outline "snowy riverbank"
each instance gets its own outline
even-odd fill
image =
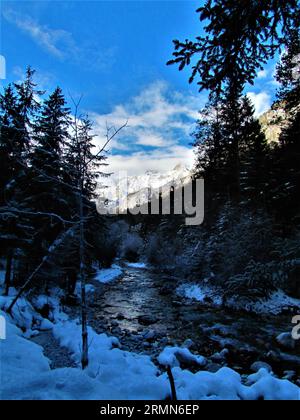
[[[248,312],[252,312],[258,314],[267,314],[278,315],[284,311],[293,310],[298,310],[300,313],[300,300],[286,295],[282,290],[278,290],[271,293],[270,297],[268,299],[251,302],[240,299],[229,298],[226,302],[226,306],[231,307],[237,310],[244,310]],[[178,287],[177,291],[178,295],[202,303],[210,303],[216,306],[220,306],[222,303],[222,295],[212,288],[207,285],[202,285],[185,283]]]
[[[170,386],[164,368],[160,370],[148,356],[120,349],[118,339],[104,334],[98,334],[89,327],[89,367],[84,371],[80,370],[81,340],[81,327],[79,321],[69,319],[60,306],[59,298],[54,295],[47,299],[51,312],[51,321],[42,317],[36,310],[45,300],[45,296],[38,297],[32,306],[24,297],[16,306],[12,318],[1,311],[1,315],[5,316],[7,325],[7,338],[1,341],[1,374],[0,378],[1,392],[1,399],[160,399],[164,399],[170,395]],[[263,368],[253,375],[243,376],[225,366],[215,373],[205,372],[205,359],[199,355],[193,355],[187,348],[166,348],[158,358],[162,365],[170,364],[173,369],[178,398],[183,399],[279,399],[299,399],[300,388],[286,380],[280,380]],[[68,349],[76,366],[51,370],[49,360],[44,356],[42,348],[27,338],[33,335],[39,334],[42,329],[49,329],[62,346]],[[199,366],[199,371],[193,373],[180,367],[181,360],[195,360]],[[0,308],[5,309],[15,293],[13,289],[10,297],[1,297]]]

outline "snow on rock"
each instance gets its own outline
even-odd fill
[[[195,374],[187,370],[182,370],[176,366],[173,370],[177,393],[179,399],[190,400],[241,400],[240,393],[243,387],[241,383],[241,378],[239,374],[228,368],[221,368],[217,373],[212,373],[204,371],[198,372]]]
[[[285,294],[281,289],[272,293],[269,299],[264,301],[260,301],[247,305],[246,309],[258,313],[270,313],[274,315],[280,314],[284,309],[289,308],[298,308],[300,311],[300,300],[291,297]],[[235,299],[235,304],[237,303]]]
[[[126,264],[128,267],[140,269],[146,269],[147,267],[147,265],[146,264],[142,262],[138,262],[134,263],[127,262]]]
[[[216,294],[213,290],[213,289],[208,286],[202,286],[194,284],[183,284],[177,288],[177,292],[179,295],[189,299],[193,299],[200,302],[205,303],[208,299],[212,303],[217,306],[221,305],[222,301],[222,300],[221,296],[216,295]]]
[[[214,362],[220,362],[225,361],[229,353],[228,349],[224,348],[221,352],[217,352],[212,355],[211,358]]]
[[[24,297],[20,297],[14,306],[12,310],[12,314],[14,321],[17,326],[25,331],[26,330],[31,331],[33,328],[41,323],[42,319],[36,312],[32,306]],[[15,290],[11,288],[9,296],[0,296],[0,309],[7,310],[13,300],[15,294]]]
[[[115,264],[110,268],[106,269],[102,269],[98,270],[96,275],[95,280],[99,281],[101,283],[108,283],[115,280],[116,279],[122,275],[122,268],[119,266]]]
[[[257,361],[253,363],[250,368],[252,372],[257,372],[261,369],[263,368],[267,370],[267,371],[271,373],[272,371],[272,367],[268,364],[264,362],[258,361]]]
[[[43,319],[41,322],[40,327],[39,325],[39,330],[42,331],[52,330],[54,325],[52,322],[47,319]]]
[[[182,371],[179,367],[173,369],[174,376],[178,394],[180,399],[194,400],[256,400],[260,399],[269,400],[298,400],[300,395],[300,388],[286,380],[281,380],[274,377],[265,369],[261,369],[256,373],[248,377],[247,385],[243,385],[241,381],[241,376],[236,372],[229,368],[223,367],[218,372],[213,373],[202,371],[194,374],[186,370]]]
[[[264,399],[265,400],[299,400],[300,396],[300,388],[290,382],[286,380],[281,380],[276,378],[269,373],[266,369],[262,368],[256,373],[249,376],[246,383],[249,387],[243,387],[242,395],[245,399],[252,400]]]
[[[284,349],[293,350],[294,350],[296,346],[296,342],[292,337],[291,333],[282,333],[276,337],[276,340],[280,347]]]
[[[32,304],[34,308],[44,316],[44,312],[48,312],[47,317],[53,322],[63,321],[68,319],[67,315],[63,312],[61,303],[60,302],[62,295],[63,297],[63,292],[57,288],[53,288],[50,292],[50,296],[42,294],[32,299]]]
[[[173,367],[178,366],[182,363],[188,365],[192,365],[205,366],[207,363],[206,359],[202,356],[193,355],[188,348],[172,347],[168,346],[162,351],[158,357],[158,361],[161,365]]]

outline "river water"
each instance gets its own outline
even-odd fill
[[[296,370],[300,375],[300,367],[299,348],[292,350],[280,349],[277,344],[275,338],[279,333],[291,331],[292,327],[290,315],[284,316],[277,316],[255,315],[201,304],[191,301],[186,301],[176,295],[176,279],[156,270],[136,268],[125,266],[123,276],[114,282],[96,287],[95,293],[89,295],[89,323],[98,333],[103,332],[110,333],[119,338],[123,349],[151,355],[154,361],[161,350],[167,345],[181,345],[188,339],[194,341],[190,351],[209,357],[224,348],[229,349],[229,354],[226,361],[217,361],[216,369],[220,363],[234,368],[242,373],[249,373],[251,364],[258,360],[270,363],[275,371],[282,375],[284,370]]]

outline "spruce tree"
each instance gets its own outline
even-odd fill
[[[36,210],[52,212],[61,215],[65,215],[69,204],[63,199],[61,183],[63,179],[64,164],[63,159],[63,152],[69,138],[68,128],[70,123],[70,111],[66,106],[66,102],[64,97],[60,88],[58,87],[43,104],[40,114],[33,125],[33,139],[34,145],[30,160],[32,171],[31,170],[32,182],[31,206]]]
[[[285,222],[299,223],[300,213],[299,207],[300,179],[299,167],[300,155],[300,52],[300,36],[299,29],[293,31],[291,36],[287,41],[287,47],[280,60],[277,66],[275,77],[280,84],[278,92],[278,101],[277,106],[285,112],[285,117],[278,120],[282,130],[279,139],[279,143],[275,148],[271,156],[272,170],[272,174],[269,192],[269,198],[270,204],[278,217],[283,218]]]
[[[194,134],[196,151],[196,170],[199,175],[204,177],[208,188],[214,193],[232,199],[240,200],[243,196],[247,195],[249,199],[262,199],[266,181],[266,173],[265,162],[267,150],[267,143],[258,121],[254,116],[254,108],[248,97],[237,97],[233,96],[223,96],[222,100],[211,100],[203,111],[196,130]]]
[[[291,112],[295,107],[299,106],[300,98],[300,34],[299,29],[292,31],[290,38],[286,41],[286,48],[277,66],[275,76],[276,80],[281,84],[277,95],[278,99],[288,112]]]
[[[290,37],[292,32],[299,27],[300,13],[300,8],[298,0],[290,0],[280,1],[276,0],[260,1],[212,0],[207,0],[204,6],[197,10],[201,22],[208,21],[204,28],[204,34],[197,37],[195,41],[187,40],[183,42],[174,39],[174,59],[170,60],[168,64],[179,63],[179,69],[183,70],[187,66],[192,65],[191,83],[197,76],[200,89],[207,89],[212,92],[221,91],[230,79],[233,63],[237,68],[237,82],[244,87],[246,83],[253,83],[258,69],[262,69],[267,62]]]
[[[0,163],[1,167],[0,182],[0,205],[3,205],[7,196],[7,185],[13,180],[16,175],[17,163],[14,139],[17,135],[16,125],[17,107],[17,99],[12,85],[8,85],[4,90],[3,94],[0,94]]]
[[[35,72],[31,67],[28,67],[26,71],[25,80],[20,83],[14,83],[14,87],[17,95],[17,112],[15,118],[15,122],[17,133],[13,140],[14,142],[14,146],[18,154],[19,159],[26,158],[26,154],[30,147],[30,131],[34,117],[39,112],[40,104],[37,98],[45,92],[36,89],[37,86],[33,79]]]
[[[255,206],[265,205],[266,201],[266,197],[265,194],[268,183],[268,169],[267,165],[269,149],[265,135],[262,131],[261,126],[257,118],[254,117],[255,110],[253,105],[248,97],[244,96],[241,103],[241,113],[242,119],[241,132],[240,153],[241,175],[241,185],[242,195]]]
[[[18,94],[15,90],[13,85],[9,84],[0,96],[0,164],[2,169],[0,179],[0,225],[1,229],[0,242],[0,254],[6,258],[5,293],[8,294],[12,279],[14,260],[19,259],[23,249],[29,245],[32,232],[31,226],[27,217],[21,212],[24,208],[23,200],[24,196],[22,191],[25,174],[27,170],[27,159],[28,148],[25,154],[25,143],[21,140],[24,135],[24,130],[20,129],[20,105],[22,101]],[[14,272],[15,278],[18,273]]]
[[[195,169],[196,177],[204,177],[207,186],[206,191],[216,192],[219,195],[227,183],[225,169],[227,158],[226,150],[224,146],[224,139],[222,135],[222,131],[221,102],[219,97],[216,95],[211,97],[205,108],[200,111],[200,115],[195,132],[193,134],[194,140],[193,145],[195,148],[196,159],[195,164]]]

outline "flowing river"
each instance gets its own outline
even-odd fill
[[[137,268],[125,266],[123,274],[121,278],[111,283],[97,286],[94,293],[89,294],[88,311],[88,322],[98,333],[105,332],[118,337],[123,349],[151,355],[154,360],[161,350],[167,345],[181,345],[187,340],[192,340],[191,351],[209,357],[226,347],[229,351],[226,361],[227,365],[234,368],[242,373],[249,373],[251,364],[258,360],[270,363],[275,372],[282,376],[284,370],[294,370],[300,374],[300,368],[299,347],[293,350],[279,348],[275,338],[279,333],[292,331],[291,315],[274,316],[249,314],[244,312],[238,312],[218,307],[208,306],[192,301],[187,301],[176,295],[176,279],[156,270]],[[212,370],[225,362],[216,355],[211,359],[215,362]]]

